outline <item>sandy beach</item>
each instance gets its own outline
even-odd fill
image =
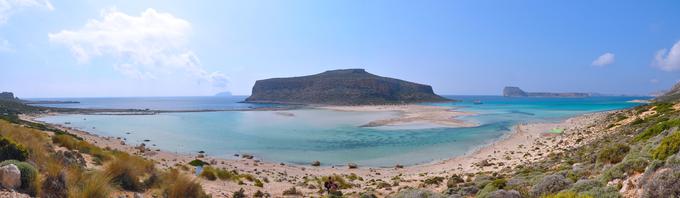
[[[449,107],[429,106],[408,104],[406,105],[375,105],[353,106],[323,106],[318,108],[323,109],[339,111],[370,112],[397,112],[400,116],[394,118],[379,120],[374,120],[362,126],[366,127],[397,126],[411,124],[429,124],[441,127],[471,127],[478,126],[478,124],[457,119],[457,117],[462,116],[475,115],[471,112],[456,111]]]
[[[243,184],[227,181],[210,181],[198,178],[207,192],[216,197],[230,197],[231,193],[242,188],[249,194],[259,190],[270,193],[275,197],[281,196],[284,190],[294,187],[308,195],[318,196],[318,189],[310,179],[316,177],[326,177],[334,174],[347,176],[353,174],[363,179],[350,181],[354,187],[342,190],[345,194],[355,192],[362,192],[369,188],[375,189],[377,195],[382,197],[395,192],[404,187],[423,187],[438,191],[443,190],[446,186],[422,186],[422,180],[437,176],[447,177],[452,174],[471,173],[482,171],[496,171],[538,160],[550,153],[564,152],[578,145],[584,144],[599,137],[603,133],[589,133],[588,131],[605,129],[593,128],[599,119],[608,115],[607,111],[579,116],[555,123],[536,123],[516,125],[510,133],[497,140],[490,140],[489,144],[474,148],[470,148],[470,152],[465,155],[419,165],[389,168],[361,167],[351,170],[347,166],[337,167],[317,167],[309,165],[293,165],[282,163],[260,161],[256,155],[253,159],[242,158],[237,160],[213,158],[208,154],[204,156],[181,154],[155,149],[150,142],[142,150],[136,145],[126,145],[121,137],[103,137],[66,126],[52,125],[73,133],[98,146],[127,152],[146,157],[156,162],[158,167],[169,168],[187,164],[190,160],[197,159],[209,162],[216,167],[247,173],[268,181],[262,188],[247,182]],[[346,111],[397,111],[402,113],[401,117],[383,121],[373,121],[385,125],[395,125],[417,121],[425,121],[457,127],[474,126],[469,123],[448,120],[469,113],[452,111],[446,108],[423,106],[403,105],[401,106],[365,106],[343,107],[322,107],[328,109]],[[561,128],[564,132],[560,134],[546,133],[549,129]],[[35,117],[22,115],[22,119],[36,122]],[[384,182],[391,183],[388,187],[377,185]],[[87,167],[98,168],[93,163]],[[186,174],[192,174],[190,169]]]

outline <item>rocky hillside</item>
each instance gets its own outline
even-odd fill
[[[671,90],[656,98],[655,100],[660,101],[666,101],[679,100],[680,98],[680,82],[673,86],[673,87]]]
[[[563,93],[543,92],[526,92],[521,89],[518,87],[505,87],[503,90],[503,96],[508,97],[589,97],[592,95],[588,93],[570,92]]]
[[[284,78],[277,78],[262,80],[258,80],[255,84],[252,91],[252,95],[246,99],[246,102],[269,103],[308,104],[353,105],[388,104],[447,101],[448,99],[435,94],[431,86],[414,83],[396,79],[378,76],[367,72],[363,69],[345,69],[341,70],[333,70],[314,75],[298,77]]]

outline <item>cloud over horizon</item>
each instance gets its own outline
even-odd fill
[[[61,44],[69,47],[75,58],[81,63],[87,63],[94,57],[112,57],[119,61],[112,66],[117,71],[126,76],[137,79],[155,79],[170,73],[185,73],[200,80],[209,82],[216,87],[225,87],[228,81],[226,76],[219,72],[210,72],[204,69],[195,53],[188,46],[188,36],[192,30],[191,25],[188,21],[176,17],[171,14],[159,12],[151,8],[146,9],[138,16],[131,16],[114,9],[104,9],[101,13],[101,19],[90,19],[82,28],[75,30],[63,30],[56,33],[48,33],[50,42]]]
[[[658,51],[657,52],[654,59],[654,65],[662,70],[667,71],[673,71],[680,70],[680,41],[679,41],[674,44],[670,50],[670,51],[666,49],[665,48]]]
[[[615,55],[612,53],[608,52],[606,53],[605,53],[600,56],[591,63],[591,65],[596,66],[603,66],[611,64],[615,62]]]
[[[9,18],[14,14],[22,9],[26,8],[30,8],[32,7],[45,9],[50,10],[55,10],[50,1],[46,0],[0,0],[0,24],[6,23]]]

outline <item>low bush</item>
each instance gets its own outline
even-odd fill
[[[642,181],[642,185],[643,193],[642,192],[643,197],[677,197],[677,195],[680,195],[680,179],[680,166],[675,166],[668,168],[661,168],[654,172],[648,174],[649,178]]]
[[[302,196],[302,192],[298,191],[295,187],[291,187],[290,189],[287,189],[283,191],[283,195],[286,196]]]
[[[194,166],[200,166],[209,165],[209,163],[203,161],[198,159],[195,159],[191,161],[187,164]]]
[[[656,103],[652,105],[656,106],[655,107],[655,111],[659,114],[664,114],[673,111],[673,104],[671,103]]]
[[[615,143],[607,146],[599,151],[597,155],[597,161],[601,163],[609,163],[614,164],[620,162],[626,155],[629,151],[630,149],[631,148],[627,145],[619,143]]]
[[[437,185],[437,186],[444,181],[444,177],[429,177],[431,178],[427,178],[422,182],[426,185]]]
[[[163,174],[161,181],[163,182],[160,184],[163,197],[172,198],[205,198],[210,197],[203,190],[200,184],[194,180],[191,179],[187,176],[182,174],[175,169],[172,169]]]
[[[680,119],[673,119],[671,120],[663,121],[656,124],[646,129],[641,133],[636,136],[633,140],[636,141],[645,141],[655,136],[668,129],[676,126],[680,126]]]
[[[38,177],[38,172],[34,166],[28,163],[15,160],[6,160],[1,162],[0,163],[0,167],[10,164],[13,164],[17,166],[21,173],[21,182],[20,191],[28,194],[32,196],[36,196],[40,188],[40,181]]]
[[[645,169],[649,163],[647,160],[640,158],[633,159],[628,159],[604,171],[602,175],[603,182],[607,182],[616,179],[622,179],[626,176],[636,172],[641,173],[645,171]]]
[[[455,174],[448,178],[447,183],[447,187],[450,188],[454,187],[458,184],[464,182],[463,178],[456,174]]]
[[[559,174],[555,174],[553,175],[549,175],[544,177],[543,179],[533,186],[530,192],[535,198],[540,196],[553,194],[570,187],[572,183],[571,181],[567,179],[563,176]]]
[[[78,198],[105,197],[109,197],[113,189],[110,184],[110,178],[103,174],[99,172],[82,173],[77,171],[72,170],[69,177],[72,181],[69,187],[69,196],[67,197]]]
[[[553,194],[542,196],[542,198],[593,198],[592,196],[579,194],[575,192],[569,191],[563,191],[565,192],[560,192],[556,194]]]
[[[390,197],[393,198],[443,198],[444,196],[438,193],[423,189],[408,188],[400,191]]]
[[[142,182],[142,178],[150,173],[154,170],[154,166],[152,162],[139,157],[121,153],[116,156],[116,158],[107,164],[104,169],[105,174],[110,177],[112,182],[117,185],[126,190],[135,191],[139,191],[144,190],[145,186]]]
[[[663,138],[658,146],[654,149],[653,149],[651,153],[653,158],[659,160],[664,160],[668,157],[677,153],[680,149],[680,132],[676,132]]]
[[[9,160],[15,160],[24,161],[28,158],[27,157],[29,154],[28,150],[21,145],[17,144],[14,142],[8,139],[1,136],[0,137],[0,161]]]
[[[105,150],[87,142],[76,138],[73,136],[65,134],[60,134],[52,136],[52,141],[53,143],[67,148],[71,150],[77,150],[82,153],[89,154],[95,158],[94,160],[102,162],[110,160],[113,157],[111,153]]]
[[[233,192],[232,197],[233,198],[246,198],[245,191],[243,188],[240,188],[240,190]]]
[[[41,186],[41,197],[46,198],[62,198],[68,196],[68,190],[66,182],[66,177],[63,172],[59,171],[58,173],[54,174],[46,174],[45,178]]]

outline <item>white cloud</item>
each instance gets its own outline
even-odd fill
[[[677,41],[672,47],[669,52],[667,49],[662,49],[658,51],[655,57],[654,64],[656,66],[665,71],[673,71],[680,70],[680,41]]]
[[[594,66],[603,66],[608,65],[614,63],[615,59],[615,55],[612,53],[606,52],[608,53],[605,53],[600,56],[591,63]]]
[[[50,41],[68,46],[77,60],[82,63],[87,63],[90,59],[100,56],[112,56],[120,62],[114,65],[114,69],[127,76],[140,79],[153,79],[164,74],[176,72],[183,72],[209,82],[218,87],[226,87],[227,80],[226,76],[219,72],[208,72],[202,67],[198,58],[188,47],[188,35],[191,30],[191,24],[187,21],[167,13],[162,13],[150,8],[142,12],[140,16],[131,16],[113,9],[101,11],[101,19],[91,19],[81,28],[77,30],[63,30],[57,33],[52,33],[48,35]]]
[[[50,10],[55,10],[49,0],[0,0],[0,24],[6,23],[10,16],[21,10],[25,8],[38,8]]]
[[[4,39],[0,39],[0,52],[10,52],[14,51],[14,50],[11,45],[8,41]]]

